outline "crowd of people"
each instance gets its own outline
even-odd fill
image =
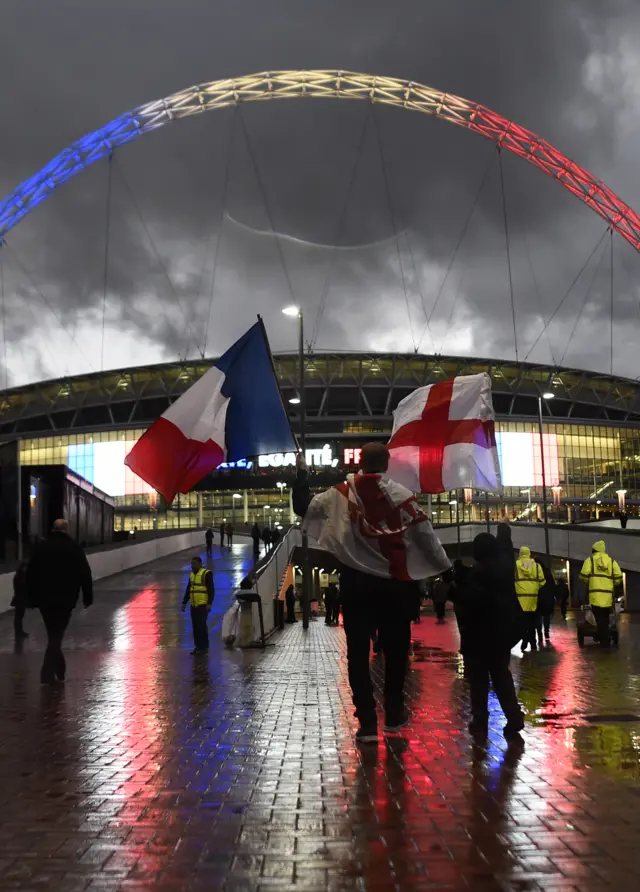
[[[398,732],[410,721],[403,697],[411,643],[411,623],[418,618],[424,578],[437,579],[430,588],[438,624],[445,621],[446,601],[452,601],[458,623],[471,709],[470,733],[481,741],[488,735],[488,697],[491,684],[506,719],[504,735],[509,742],[520,742],[524,721],[510,669],[511,650],[520,642],[523,651],[534,651],[550,642],[551,618],[557,604],[566,619],[569,597],[567,581],[554,579],[551,569],[535,559],[526,545],[515,556],[509,524],[500,524],[495,535],[481,532],[473,542],[473,566],[457,561],[453,567],[434,533],[428,517],[411,492],[388,478],[389,451],[382,444],[370,443],[361,450],[361,473],[350,475],[345,482],[312,498],[305,462],[300,458],[293,493],[294,510],[303,520],[303,528],[319,543],[319,547],[333,554],[341,566],[339,596],[347,644],[348,673],[359,728],[355,738],[362,743],[378,741],[378,719],[369,666],[371,647],[384,655],[384,732]],[[599,644],[607,647],[609,621],[616,591],[623,581],[619,565],[606,554],[603,541],[596,543],[579,576],[588,590],[589,602],[597,620]],[[289,621],[294,621],[295,592],[291,586],[287,599]],[[333,623],[333,609],[327,609],[327,624]]]

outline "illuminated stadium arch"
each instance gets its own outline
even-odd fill
[[[359,100],[400,107],[438,117],[488,138],[524,159],[554,178],[606,221],[611,228],[621,234],[636,250],[640,251],[640,216],[602,182],[536,134],[508,120],[480,104],[410,81],[343,71],[310,70],[265,72],[196,85],[165,98],[142,105],[77,141],[58,155],[37,173],[22,183],[0,202],[0,244],[8,232],[55,189],[76,174],[118,147],[168,123],[213,109],[236,105],[243,102],[298,98],[333,98]]]

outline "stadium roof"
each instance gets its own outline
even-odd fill
[[[637,381],[586,371],[511,361],[405,354],[346,352],[310,353],[305,360],[310,434],[335,432],[336,422],[372,422],[359,429],[371,431],[388,429],[391,413],[401,398],[419,386],[460,375],[487,372],[492,376],[495,408],[499,417],[530,418],[537,414],[537,396],[551,389],[557,398],[545,403],[545,414],[561,420],[640,426],[640,386]],[[214,360],[190,360],[101,372],[31,384],[0,392],[0,434],[4,439],[17,435],[45,435],[65,431],[144,427],[157,418],[171,403],[208,369]],[[297,394],[298,371],[296,353],[276,354],[275,364],[285,400]]]

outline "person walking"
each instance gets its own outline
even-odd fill
[[[338,625],[338,590],[337,586],[334,582],[330,582],[325,593],[325,623],[329,626]]]
[[[537,617],[537,627],[538,643],[541,648],[543,645],[543,632],[545,643],[550,643],[550,629],[551,621],[555,607],[556,597],[556,585],[555,580],[551,571],[545,564],[541,564],[545,581],[540,588],[538,594]]]
[[[262,539],[265,549],[265,553],[269,551],[271,544],[271,531],[269,527],[265,527],[262,533]]]
[[[24,629],[23,623],[28,603],[27,578],[27,563],[23,560],[19,565],[13,578],[13,596],[9,606],[14,607],[14,636],[16,641],[20,641],[30,637]]]
[[[457,611],[463,619],[465,673],[469,683],[472,718],[469,728],[470,732],[479,743],[485,741],[488,735],[489,717],[488,700],[490,682],[506,719],[503,735],[510,742],[521,741],[520,734],[524,727],[524,717],[517,698],[509,665],[511,649],[522,637],[522,609],[516,594],[512,570],[495,538],[486,532],[475,537],[473,544],[474,567],[457,575],[461,582],[456,582],[451,591]]]
[[[317,542],[320,549],[330,552],[339,563],[342,610],[347,646],[348,674],[359,728],[355,736],[358,743],[378,742],[378,723],[369,664],[371,643],[377,629],[381,631],[379,641],[384,657],[384,689],[385,733],[400,731],[410,721],[404,700],[404,685],[407,671],[411,638],[411,625],[419,592],[418,580],[440,575],[450,569],[450,563],[423,509],[409,490],[393,481],[386,474],[390,457],[388,449],[380,443],[368,443],[361,451],[361,472],[348,475],[344,482],[312,498],[306,464],[302,456],[298,456],[298,471],[293,491],[293,508],[303,519],[303,531]]]
[[[568,605],[569,603],[569,588],[566,580],[563,576],[556,584],[556,599],[560,607],[562,619],[566,621]]]
[[[188,603],[190,607],[194,644],[194,648],[191,652],[192,655],[206,654],[209,649],[209,642],[207,624],[207,619],[214,600],[214,592],[213,575],[211,570],[204,568],[200,556],[194,556],[191,561],[191,569],[182,604],[182,610],[185,611]]]
[[[64,682],[66,675],[66,663],[62,648],[65,633],[81,592],[85,609],[93,604],[93,587],[91,570],[84,551],[68,534],[67,520],[57,519],[54,524],[50,536],[36,547],[27,566],[27,594],[29,603],[40,610],[47,633],[47,644],[40,676],[42,684],[53,684],[57,681]]]
[[[516,564],[515,552],[512,540],[511,528],[508,523],[500,522],[496,529],[496,540],[501,554],[509,563],[515,575],[515,562]]]
[[[464,609],[461,608],[458,603],[458,593],[464,590],[471,568],[465,565],[461,559],[454,560],[453,574],[453,578],[450,589],[450,598],[452,602],[457,623],[460,641],[460,653],[463,658],[463,668],[464,678],[468,675],[466,662],[464,661],[465,649],[466,622]]]
[[[298,621],[295,615],[295,605],[296,597],[294,585],[290,584],[285,592],[286,614],[286,623],[291,624],[295,623]]]
[[[226,526],[226,532],[227,544],[230,549],[233,543],[234,528],[232,524],[228,523]]]
[[[521,546],[519,556],[515,563],[515,588],[517,596],[524,614],[524,633],[522,641],[522,649],[524,653],[530,645],[533,652],[537,650],[536,634],[537,630],[536,619],[538,600],[538,593],[545,580],[542,568],[531,556],[531,552],[529,546]]]
[[[220,544],[221,550],[224,546],[225,542],[226,529],[226,525],[224,521],[222,521],[219,526]]]
[[[449,594],[449,584],[440,579],[434,583],[432,596],[434,608],[436,616],[436,622],[440,625],[445,624],[446,604]]]
[[[592,555],[584,561],[580,574],[580,580],[587,586],[589,601],[597,624],[598,640],[602,647],[607,647],[610,642],[610,620],[611,612],[614,607],[614,596],[617,589],[621,589],[623,582],[623,575],[618,563],[607,554],[604,540],[597,540],[592,547]]]
[[[253,553],[254,561],[257,561],[259,557],[260,551],[261,533],[257,523],[254,523],[251,530],[251,536],[253,544]]]
[[[271,535],[271,545],[274,550],[276,548],[280,540],[281,535],[280,531],[277,527],[272,530]]]
[[[212,557],[212,553],[214,534],[212,529],[210,528],[206,529],[205,537],[206,553],[207,557]]]

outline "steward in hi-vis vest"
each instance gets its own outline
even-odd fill
[[[543,569],[531,556],[530,547],[522,546],[515,564],[515,585],[516,593],[524,614],[525,624],[525,633],[522,643],[522,650],[525,651],[530,643],[532,651],[537,650],[536,633],[536,614],[538,599],[538,592],[545,581]]]
[[[604,541],[598,540],[592,547],[592,555],[584,561],[580,574],[580,580],[587,586],[590,604],[598,627],[598,640],[602,646],[608,646],[610,638],[610,617],[614,604],[615,589],[623,585],[623,575],[618,563],[607,554]]]
[[[189,602],[190,603],[194,642],[193,654],[207,653],[209,648],[207,621],[208,614],[213,604],[214,596],[213,573],[208,569],[204,568],[200,557],[193,557],[191,563],[192,570],[189,577],[182,604],[183,612]]]

